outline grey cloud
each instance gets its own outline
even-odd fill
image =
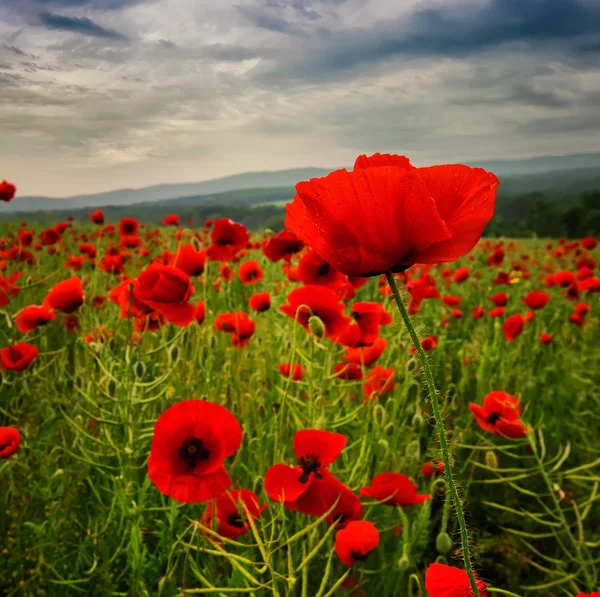
[[[80,17],[66,16],[48,12],[43,12],[39,14],[39,21],[49,29],[53,29],[73,32],[88,36],[118,40],[127,40],[126,36],[112,29],[103,27],[86,17]]]

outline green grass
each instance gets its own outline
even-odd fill
[[[71,275],[62,265],[69,254],[77,254],[77,245],[65,234],[65,248],[56,255],[38,252],[38,266],[8,263],[7,271],[22,270],[21,294],[0,312],[0,348],[18,339],[38,346],[40,358],[24,373],[1,372],[0,425],[18,426],[23,439],[17,455],[0,463],[0,596],[211,595],[346,595],[338,582],[348,571],[333,552],[334,536],[325,522],[283,509],[264,494],[262,477],[283,452],[293,462],[292,437],[297,429],[318,428],[345,434],[349,443],[330,470],[356,493],[381,471],[407,473],[432,500],[402,511],[365,500],[365,518],[376,524],[382,537],[376,551],[349,571],[364,595],[425,595],[422,577],[428,564],[437,560],[461,566],[460,545],[443,478],[428,482],[419,472],[425,461],[441,457],[420,366],[409,352],[411,342],[390,299],[381,295],[376,278],[358,290],[354,300],[383,301],[395,322],[381,330],[389,345],[377,364],[396,368],[393,393],[372,401],[362,402],[362,384],[332,378],[333,365],[341,361],[342,347],[311,336],[277,309],[295,284],[287,284],[279,264],[270,264],[258,250],[252,253],[265,269],[265,279],[253,286],[245,286],[236,278],[216,292],[213,286],[219,264],[210,263],[204,278],[194,281],[197,299],[206,300],[207,321],[181,329],[168,325],[132,344],[132,321],[119,319],[118,307],[109,302],[100,311],[90,306],[93,296],[106,295],[118,280],[88,265],[79,274],[85,281],[86,303],[79,311],[80,332],[68,333],[59,320],[24,336],[14,329],[14,316],[24,305],[40,304],[52,284]],[[441,327],[441,318],[452,310],[438,301],[427,300],[413,320],[420,335],[438,334],[438,346],[430,356],[460,490],[465,502],[476,570],[490,585],[520,595],[562,597],[600,589],[600,438],[600,361],[597,293],[580,296],[592,307],[583,329],[567,322],[575,303],[566,299],[562,288],[550,288],[551,300],[514,342],[505,342],[501,319],[471,319],[473,306],[493,307],[488,296],[503,290],[510,296],[507,313],[527,311],[520,299],[531,289],[543,289],[541,264],[574,269],[572,252],[559,263],[540,241],[523,243],[507,256],[507,264],[526,251],[531,276],[507,287],[491,283],[498,270],[486,267],[487,254],[479,248],[451,268],[464,264],[481,277],[445,288],[440,267],[432,270],[442,294],[461,295],[463,317]],[[205,504],[182,505],[160,494],[147,477],[146,467],[155,420],[175,401],[201,397],[228,407],[243,425],[244,437],[240,449],[226,464],[235,487],[253,489],[269,507],[256,522],[256,529],[234,542],[208,543],[198,526]],[[467,405],[499,389],[519,397],[535,440],[535,450],[527,450],[527,440],[511,441],[485,434],[476,424]],[[252,292],[271,290],[273,306],[268,312],[252,315],[257,329],[246,349],[232,347],[229,335],[215,331],[214,318],[225,311],[248,311],[247,301]],[[303,382],[291,382],[278,374],[278,364],[300,361],[309,371]],[[87,344],[83,337],[101,324],[114,335],[106,342]],[[445,556],[436,550],[436,538],[447,530],[455,542]],[[172,232],[163,230],[164,247],[149,245],[154,255],[177,246]],[[149,260],[134,257],[127,271],[134,277]],[[555,341],[547,347],[538,342],[541,332],[551,332]],[[108,244],[100,241],[100,258]],[[402,523],[403,534],[393,532]]]

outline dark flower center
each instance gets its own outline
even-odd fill
[[[317,275],[320,277],[324,277],[328,275],[329,274],[330,266],[328,263],[322,263],[317,269]]]
[[[242,528],[246,525],[245,524],[242,517],[239,513],[233,513],[228,516],[227,520],[227,524],[236,528]]]
[[[317,455],[308,454],[299,459],[299,463],[302,468],[303,473],[298,480],[302,483],[307,483],[309,477],[312,472],[317,480],[323,478],[322,474],[317,471],[321,468],[321,464]]]
[[[11,446],[10,442],[5,444],[0,444],[0,453]]]
[[[364,554],[357,552],[353,551],[349,553],[353,559],[357,561],[364,561],[368,556],[371,552],[370,551]]]
[[[210,455],[210,451],[205,448],[202,440],[195,437],[191,437],[185,439],[179,450],[178,457],[186,462],[192,470],[195,468],[198,462],[209,459]]]
[[[489,415],[488,415],[486,419],[486,423],[491,425],[495,425],[498,420],[502,418],[500,413],[494,412]]]
[[[217,244],[221,246],[229,246],[233,244],[233,239],[229,238],[222,237],[218,239]]]

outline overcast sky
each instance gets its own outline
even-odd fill
[[[159,0],[0,0],[0,177],[16,182],[21,194],[69,195],[168,182],[198,181],[241,172],[307,166],[337,167],[351,164],[358,153],[403,152],[418,164],[600,151],[600,0]]]

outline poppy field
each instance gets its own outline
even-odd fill
[[[598,597],[600,593],[600,451],[599,250],[595,239],[505,239],[481,237],[494,212],[498,179],[490,172],[461,165],[414,168],[405,156],[359,156],[353,169],[299,183],[286,209],[285,231],[250,231],[225,216],[195,228],[173,213],[156,226],[138,214],[108,223],[99,209],[84,220],[63,216],[51,222],[0,221],[0,596],[190,596],[194,595],[480,597]],[[19,199],[15,185],[0,182],[0,203]]]

